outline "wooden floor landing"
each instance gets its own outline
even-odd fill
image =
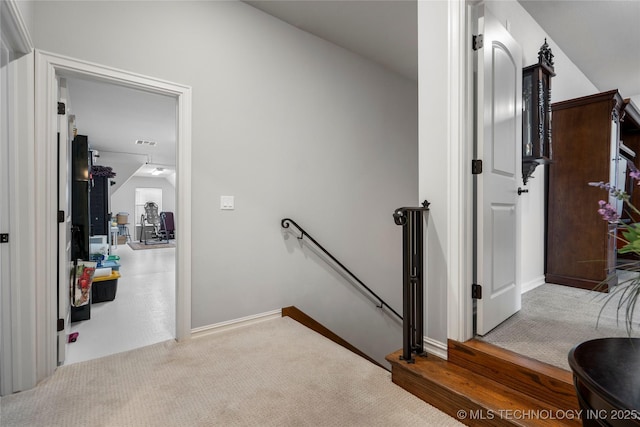
[[[567,371],[526,357],[478,340],[472,340],[464,343],[448,341],[448,362],[431,354],[426,357],[416,357],[415,363],[409,364],[401,360],[402,349],[386,357],[392,366],[392,380],[396,384],[466,425],[483,426],[580,426],[579,409],[571,373]]]

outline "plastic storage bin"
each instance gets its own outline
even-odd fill
[[[92,303],[96,303],[114,300],[117,292],[117,283],[120,276],[119,271],[112,271],[112,275],[108,276],[95,278],[93,280],[91,292],[92,298]]]
[[[100,266],[104,268],[111,268],[113,272],[114,271],[119,271],[120,265],[118,261],[112,260],[107,260],[105,261],[101,261]]]
[[[108,242],[108,236],[104,235],[93,235],[95,236],[90,236],[89,239],[90,244],[107,244]]]
[[[78,307],[70,307],[71,311],[71,323],[79,321],[88,320],[90,319],[90,304],[86,304],[86,305]]]

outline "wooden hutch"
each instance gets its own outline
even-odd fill
[[[615,227],[605,222],[597,212],[599,200],[605,200],[617,207],[619,215],[625,211],[623,204],[609,196],[605,190],[587,185],[591,182],[608,182],[631,193],[633,203],[640,202],[640,188],[634,191],[635,184],[628,174],[628,161],[640,169],[640,112],[628,99],[623,99],[617,89],[597,94],[552,104],[553,163],[549,167],[548,215],[547,222],[547,257],[546,282],[588,289],[593,289],[605,281],[610,285],[617,284],[616,265],[617,261]],[[609,287],[604,285],[602,290],[606,291]],[[627,215],[627,221],[634,221]]]

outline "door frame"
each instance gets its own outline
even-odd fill
[[[449,162],[449,196],[450,220],[448,233],[451,239],[449,242],[447,302],[447,338],[462,342],[473,338],[473,301],[471,297],[471,290],[473,267],[473,244],[474,240],[473,217],[474,195],[471,167],[473,152],[475,98],[473,92],[474,71],[473,66],[473,52],[470,41],[474,26],[473,19],[475,14],[474,9],[480,2],[473,0],[462,1],[448,0],[448,7],[448,50],[449,54],[448,65],[449,76],[448,85],[449,98],[448,111],[448,143],[450,151]]]
[[[29,213],[33,211],[33,186],[30,178],[33,173],[32,166],[31,146],[33,134],[33,43],[15,0],[1,0],[0,5],[0,36],[9,51],[8,78],[9,91],[8,108],[10,130],[9,153],[9,177],[11,184],[9,191],[9,223],[8,264],[8,280],[0,280],[0,310],[2,317],[0,332],[0,395],[6,395],[33,387],[35,383],[35,351],[32,337],[35,331],[34,316],[34,276],[31,256],[35,246],[35,234]],[[28,175],[21,170],[25,166],[30,167]]]
[[[58,235],[57,239],[58,245],[58,280],[57,317],[64,319],[64,328],[57,333],[58,364],[63,363],[66,357],[66,347],[67,335],[70,331],[70,299],[60,297],[69,294],[70,276],[72,265],[69,261],[71,249],[72,208],[71,197],[72,192],[70,182],[72,177],[71,170],[71,147],[70,140],[71,132],[68,112],[66,108],[64,114],[57,114],[57,133],[58,137],[57,152],[57,169],[58,173],[57,190],[57,205],[59,210],[65,213],[63,220],[58,223]],[[57,101],[68,105],[68,96],[66,78],[59,78],[56,85]]]
[[[484,0],[468,0],[462,1],[448,0],[448,18],[449,22],[448,47],[449,56],[448,67],[449,75],[448,88],[449,94],[448,117],[448,143],[451,154],[449,158],[449,210],[451,220],[449,224],[449,252],[447,272],[447,338],[462,342],[474,338],[473,324],[474,318],[474,302],[471,296],[471,286],[473,282],[473,266],[475,261],[472,248],[474,243],[474,226],[473,207],[476,202],[471,169],[471,161],[474,157],[474,141],[476,128],[474,121],[476,102],[474,91],[474,52],[471,45],[473,35],[477,30],[478,9],[484,6]],[[520,237],[521,218],[519,212],[517,220],[518,248],[522,244]],[[515,262],[520,263],[519,257]]]
[[[56,76],[69,77],[82,77],[174,97],[177,101],[177,139],[176,156],[177,174],[176,197],[176,227],[179,231],[176,236],[176,321],[175,338],[181,341],[190,338],[191,326],[191,132],[192,99],[191,87],[52,53],[35,50],[35,172],[35,227],[38,243],[33,264],[35,268],[36,300],[34,316],[36,320],[36,360],[37,382],[54,373],[57,364],[56,349],[57,298],[54,285],[57,275],[57,220],[56,179],[57,175],[55,141],[57,95],[54,90]]]

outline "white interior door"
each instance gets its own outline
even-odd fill
[[[476,233],[476,283],[482,286],[482,296],[477,301],[477,334],[484,335],[521,308],[521,288],[519,280],[517,225],[517,190],[521,179],[522,55],[520,46],[499,22],[485,9],[478,21],[478,28],[483,37],[483,47],[478,50],[477,89],[478,123],[476,154],[483,162],[483,172],[477,176]]]
[[[9,190],[10,180],[9,169],[9,124],[10,120],[8,88],[9,82],[8,71],[9,51],[0,36],[0,233],[9,233]],[[9,245],[0,243],[0,291],[0,326],[0,364],[0,390],[4,395],[11,391],[11,370],[11,338],[12,332],[10,328],[12,323],[11,296],[8,284],[10,279],[9,270]]]
[[[64,78],[58,78],[58,102],[65,104],[64,114],[58,113],[58,210],[63,213],[62,221],[58,225],[58,319],[64,319],[64,327],[58,331],[58,352],[57,361],[59,366],[64,363],[66,351],[67,337],[70,327],[70,306],[71,272],[72,267],[71,256],[71,198],[70,194],[71,178],[71,163],[70,158],[71,152],[70,147],[72,135],[72,126],[67,113],[68,105],[68,99],[66,87],[66,82]]]

